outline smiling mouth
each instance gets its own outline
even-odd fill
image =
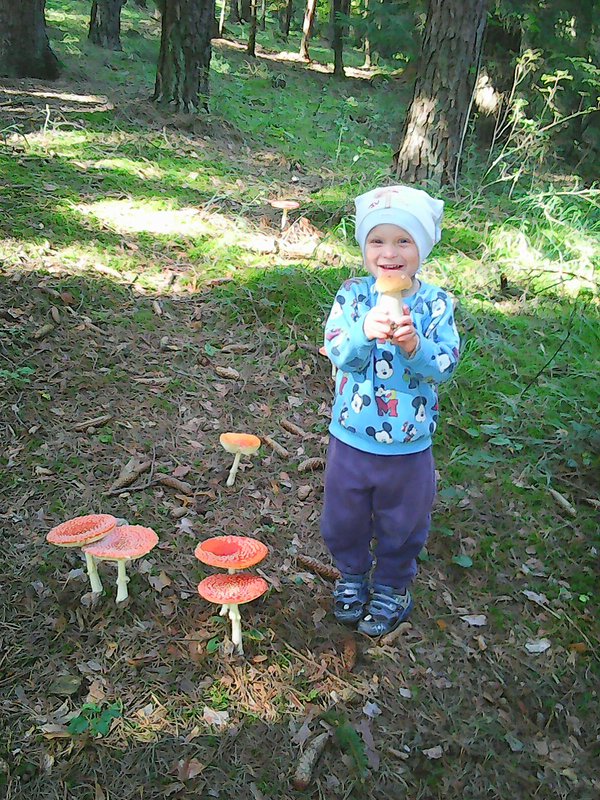
[[[399,270],[404,268],[404,265],[380,265],[380,269],[387,271],[394,271]]]

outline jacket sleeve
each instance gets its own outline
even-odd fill
[[[367,302],[368,290],[364,288],[364,283],[356,284],[350,280],[348,288],[345,283],[338,291],[325,327],[325,346],[328,356],[334,365],[343,372],[362,372],[368,366],[375,342],[368,340],[363,330],[364,318],[369,309]]]
[[[433,315],[424,330],[418,330],[419,344],[415,352],[407,361],[410,367],[427,379],[435,383],[440,383],[449,379],[454,371],[458,362],[460,341],[454,320],[452,299],[444,293],[439,294],[438,304],[444,303],[443,312],[438,305],[438,313]]]

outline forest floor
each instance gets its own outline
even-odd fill
[[[516,251],[502,254],[489,243],[514,210],[487,200],[450,204],[444,245],[427,273],[455,293],[464,354],[455,381],[441,392],[443,415],[436,451],[440,488],[430,540],[420,559],[413,616],[389,641],[370,641],[335,624],[330,611],[332,583],[303,564],[302,555],[329,562],[318,532],[323,471],[302,471],[302,462],[325,455],[332,388],[329,365],[318,353],[324,320],[338,284],[361,265],[351,241],[350,198],[383,174],[399,113],[389,120],[391,78],[376,86],[359,72],[342,84],[293,60],[249,59],[227,42],[215,42],[212,115],[192,120],[164,115],[147,101],[157,46],[157,22],[124,8],[124,53],[104,53],[85,44],[86,2],[47,3],[52,43],[64,63],[64,76],[54,84],[26,81],[0,83],[0,210],[0,387],[2,426],[0,733],[0,796],[12,800],[90,800],[331,797],[336,798],[594,798],[598,796],[599,701],[597,373],[599,314],[589,264],[572,264],[573,281],[547,257],[548,277],[518,267]],[[259,570],[270,586],[266,597],[242,608],[245,656],[233,655],[223,619],[196,594],[197,581],[214,571],[194,559],[197,542],[219,534],[249,534],[268,544],[270,554]],[[45,533],[64,518],[101,511],[156,529],[159,547],[131,566],[130,600],[116,606],[113,564],[100,565],[105,594],[91,596],[80,553],[47,546]],[[219,433],[239,429],[275,439],[285,454],[264,443],[256,458],[243,461],[234,487],[224,486],[231,460],[219,447]],[[293,779],[301,754],[321,731],[331,734],[306,791],[294,789]],[[302,204],[284,235],[268,198],[292,195]],[[134,484],[118,492],[110,488],[132,459],[151,463]],[[500,292],[499,263],[509,278]]]

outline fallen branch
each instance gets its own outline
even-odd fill
[[[297,764],[292,781],[294,788],[301,790],[307,789],[311,782],[313,772],[319,758],[324,750],[330,736],[330,732],[324,732],[313,738],[309,743],[302,754]]]
[[[105,414],[82,422],[77,423],[73,425],[73,430],[78,432],[85,431],[89,428],[97,428],[102,426],[106,424],[113,419],[113,415],[109,414]]]
[[[262,436],[262,440],[268,445],[279,455],[284,458],[289,458],[290,454],[287,450],[272,438],[267,435]]]
[[[299,564],[313,572],[329,580],[334,581],[338,580],[341,576],[340,571],[335,566],[325,564],[314,558],[301,554],[296,554],[296,560]]]
[[[308,438],[309,434],[302,428],[294,423],[286,419],[280,421],[281,427],[285,430],[292,434],[297,435],[303,438]]]
[[[577,511],[573,505],[559,492],[549,487],[548,491],[557,503],[572,516],[577,516]]]

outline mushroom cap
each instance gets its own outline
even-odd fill
[[[273,200],[269,200],[269,204],[274,208],[282,210],[294,210],[299,208],[300,206],[299,202],[292,200],[278,199]]]
[[[324,356],[328,358],[329,357],[325,346],[324,345],[320,347],[318,351],[320,355]]]
[[[246,455],[252,454],[258,450],[261,444],[260,438],[254,435],[250,434],[228,432],[220,435],[220,444],[226,451],[234,454],[239,452]]]
[[[136,525],[118,526],[103,539],[83,548],[84,552],[89,554],[98,559],[115,561],[136,559],[146,554],[153,549],[158,542],[158,536],[152,529]]]
[[[217,574],[208,577],[198,584],[198,591],[201,597],[212,603],[236,605],[246,603],[258,598],[268,590],[268,583],[262,578],[254,575],[244,574]]]
[[[398,270],[385,270],[380,273],[376,281],[375,286],[376,291],[383,293],[395,293],[410,289],[412,285],[412,278]]]
[[[116,520],[114,516],[107,514],[93,514],[77,517],[66,521],[51,529],[46,538],[50,544],[63,547],[78,547],[95,542],[110,533],[116,526]]]
[[[199,543],[195,550],[195,556],[204,563],[212,566],[233,569],[245,569],[255,565],[262,561],[268,553],[268,549],[262,542],[250,537],[228,535],[224,536],[214,537]]]

